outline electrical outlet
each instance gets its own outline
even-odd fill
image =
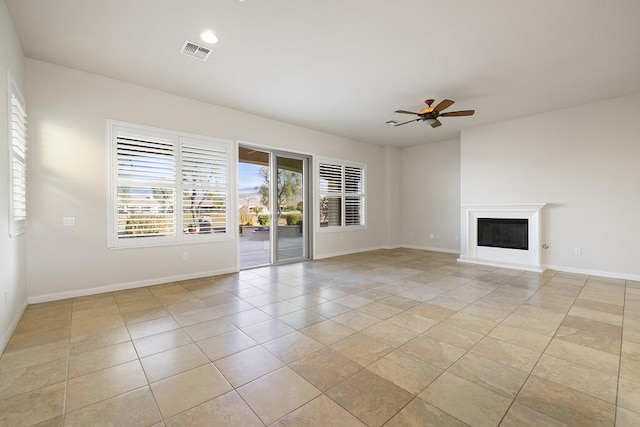
[[[430,234],[430,239],[435,239],[435,234]]]
[[[183,252],[182,257],[183,261],[187,261],[189,258],[189,253],[187,252]]]
[[[581,255],[582,251],[581,252],[581,248],[577,247],[574,250],[574,254],[577,255]]]
[[[77,224],[75,224],[76,218],[74,217],[63,217],[63,226],[66,227],[73,227]]]

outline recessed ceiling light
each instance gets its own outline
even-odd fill
[[[212,32],[210,31],[206,31],[202,33],[201,32],[200,37],[203,41],[207,43],[214,44],[218,42],[219,41],[218,37]]]

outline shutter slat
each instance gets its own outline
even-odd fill
[[[189,142],[183,142],[182,147],[182,174],[183,184],[193,187],[208,187],[212,189],[225,189],[228,184],[228,178],[227,151],[221,147],[214,145],[206,146],[198,144],[193,144]]]
[[[321,163],[319,166],[320,186],[320,191],[330,193],[338,193],[342,192],[342,166],[337,165],[325,164]]]
[[[132,138],[118,137],[116,141],[117,161],[117,166],[118,177],[141,181],[159,181],[174,182],[176,173],[175,150],[175,142],[168,140],[162,140],[151,138],[147,140],[140,138]]]
[[[345,226],[364,225],[364,198],[360,197],[345,197]]]
[[[175,236],[175,190],[166,188],[152,187],[117,187],[117,204],[118,238],[124,239],[159,236]]]
[[[361,168],[349,167],[345,167],[345,193],[363,193],[363,171]]]
[[[12,155],[11,164],[11,213],[13,222],[26,220],[27,213],[26,198],[27,200],[26,165],[27,141],[27,117],[22,98],[16,93],[14,93],[12,87],[11,100],[11,151]]]

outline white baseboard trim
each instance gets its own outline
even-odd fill
[[[399,245],[388,245],[383,247],[383,249],[390,250],[403,248],[404,246],[401,244],[397,244]]]
[[[315,260],[325,259],[334,257],[354,254],[359,253],[372,251],[384,249],[388,249],[387,247],[381,246],[375,246],[377,247],[364,248],[345,251],[335,252],[318,255],[315,256],[314,259]]]
[[[563,266],[549,265],[545,265],[544,267],[551,270],[562,272],[604,277],[611,278],[619,279],[636,281],[640,281],[640,275],[605,271],[567,267]]]
[[[412,245],[402,244],[401,247],[411,249],[415,249],[429,251],[448,253],[455,254],[460,254],[460,250],[442,248],[434,247],[429,247],[416,245]]]
[[[31,296],[27,299],[29,304],[34,304],[71,298],[98,294],[161,284],[185,280],[195,279],[205,277],[233,273],[238,271],[235,269],[223,269],[173,276],[162,277],[139,281],[117,284],[107,285],[89,288]]]
[[[0,342],[0,355],[2,355],[12,336],[14,332],[17,327],[20,320],[25,311],[28,306],[28,302],[26,299],[12,320],[7,329],[4,333]]]

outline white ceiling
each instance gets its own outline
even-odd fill
[[[245,0],[5,0],[26,56],[314,129],[382,145],[408,146],[457,137],[461,129],[614,97],[640,92],[640,0]],[[447,111],[476,109],[474,117],[446,117],[437,130],[418,122],[399,127],[384,125],[385,120],[405,121],[414,117],[393,113],[398,109],[419,111],[427,98],[456,100]],[[207,63],[177,53],[186,39],[203,45],[198,35],[205,29],[212,29],[220,39]]]

